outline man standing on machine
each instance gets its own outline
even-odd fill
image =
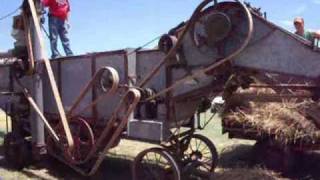
[[[61,42],[65,52],[67,56],[71,56],[74,54],[73,53],[70,48],[70,42],[68,37],[69,25],[68,20],[70,12],[70,5],[68,0],[42,0],[42,3],[44,6],[49,8],[48,18],[49,20],[49,27],[50,41],[52,54],[51,58],[58,58],[60,55],[57,46],[58,37],[60,37]]]

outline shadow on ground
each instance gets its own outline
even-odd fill
[[[252,147],[254,146],[241,144],[242,145],[231,145],[226,147],[221,150],[219,160],[219,167],[223,168],[227,168],[227,169],[231,168],[240,167],[251,167],[255,165],[253,162],[252,155],[251,157]]]
[[[100,167],[98,172],[94,176],[90,177],[85,177],[80,175],[76,172],[66,165],[53,158],[49,157],[40,164],[29,166],[28,168],[24,168],[21,172],[20,170],[19,173],[28,178],[33,179],[41,179],[45,180],[58,179],[83,180],[91,179],[94,180],[106,179],[107,176],[109,179],[126,180],[131,180],[131,160],[127,159],[123,156],[124,157],[107,157],[104,161]],[[11,169],[10,168],[3,157],[3,148],[4,147],[0,146],[0,167],[8,171],[8,173],[13,173],[18,172]]]
[[[293,172],[285,178],[281,177],[281,172],[276,173],[271,169],[267,169],[262,165],[255,162],[252,158],[252,145],[237,144],[239,145],[233,145],[226,147],[221,151],[219,164],[213,179],[218,180],[226,180],[230,179],[237,180],[248,180],[252,179],[267,180],[289,179],[310,180],[315,180],[320,179],[320,153],[316,152],[300,154],[297,163],[297,168],[293,170]],[[118,155],[114,156],[108,156],[102,164],[97,174],[90,178],[81,176],[66,165],[52,158],[49,158],[40,165],[28,167],[19,172],[24,177],[31,179],[65,179],[78,180],[91,179],[97,180],[104,179],[131,180],[131,166],[132,160],[125,156]],[[16,173],[16,171],[10,170],[3,158],[0,158],[0,167],[5,169],[9,173]],[[0,157],[3,157],[3,149],[0,145]]]
[[[292,179],[307,180],[320,180],[320,152],[307,152],[296,154],[293,168],[289,172],[285,174],[282,172],[273,173],[274,170],[272,169],[267,170],[264,165],[254,159],[253,154],[253,146],[249,145],[244,145],[235,145],[229,146],[223,149],[220,154],[219,168],[224,169],[222,173],[218,171],[216,174],[217,177],[228,177],[228,176],[232,179],[254,179],[258,178],[254,174],[258,174],[260,178],[258,179],[269,179],[276,176],[280,174],[284,177]],[[246,174],[247,178],[242,178],[241,172],[242,170],[242,174]],[[263,168],[266,171],[262,171]],[[252,177],[249,176],[252,175]]]

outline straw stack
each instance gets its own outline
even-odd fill
[[[282,143],[288,144],[305,143],[316,143],[320,136],[320,131],[313,119],[308,116],[309,109],[319,105],[310,99],[298,102],[297,99],[286,100],[282,100],[282,102],[261,102],[238,98],[231,97],[226,100],[226,105],[223,117],[224,124],[228,126],[242,128],[245,130],[250,129],[262,134],[272,135],[277,140]],[[258,95],[262,93],[277,94],[273,89],[267,88],[261,89],[253,88],[243,89],[239,88],[235,93],[238,94],[249,93]]]

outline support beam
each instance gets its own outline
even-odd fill
[[[39,49],[41,52],[44,63],[47,71],[54,98],[56,102],[60,117],[64,130],[67,140],[68,148],[72,149],[74,145],[74,143],[69,126],[66,116],[66,114],[63,107],[62,102],[57,86],[53,72],[49,59],[48,59],[46,50],[43,37],[41,31],[40,25],[34,2],[33,0],[28,0],[28,3],[30,8],[33,21],[34,22],[35,34],[39,41]]]

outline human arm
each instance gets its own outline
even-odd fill
[[[69,20],[70,14],[70,4],[69,0],[67,0],[68,7],[67,10],[67,18],[65,19]]]
[[[41,0],[41,3],[44,5],[42,6],[48,7],[50,4],[50,0]]]

